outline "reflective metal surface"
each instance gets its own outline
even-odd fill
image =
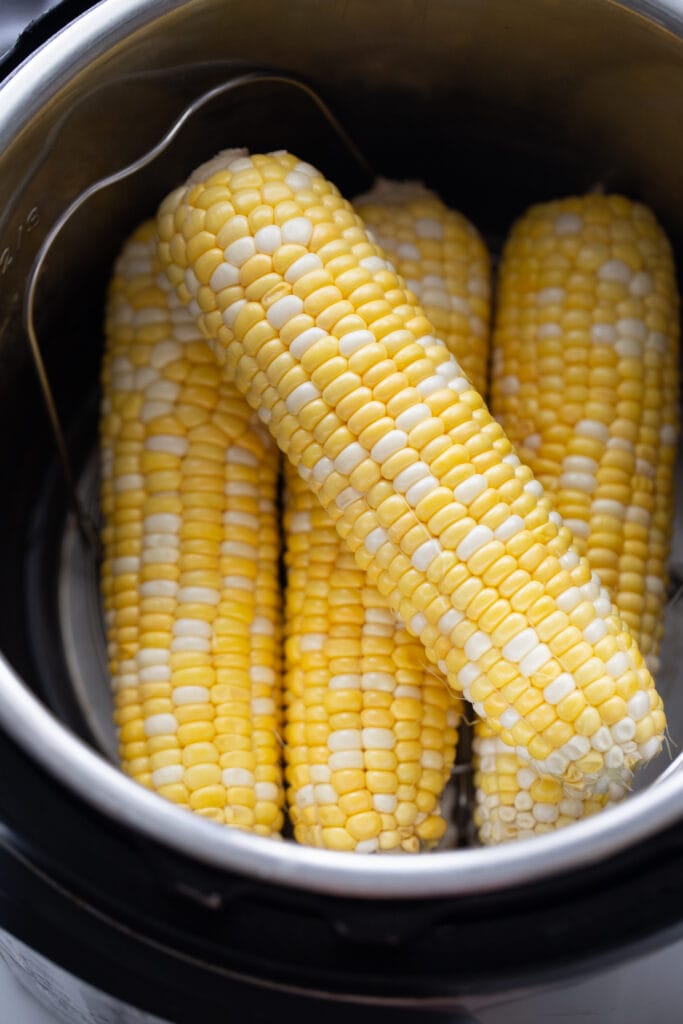
[[[340,895],[379,898],[436,896],[495,892],[598,862],[648,837],[679,819],[683,809],[683,781],[677,776],[634,796],[623,804],[556,833],[496,848],[451,851],[418,858],[355,856],[280,843],[221,827],[191,814],[138,786],[71,734],[24,687],[3,659],[0,663],[0,725],[48,771],[98,809],[131,829],[172,847],[198,861],[277,884]]]
[[[104,0],[42,48],[0,88],[0,293],[0,403],[28,358],[21,320],[26,280],[40,244],[68,205],[94,182],[141,157],[191,101],[246,67],[269,67],[300,77],[314,85],[379,171],[405,177],[421,173],[495,240],[527,202],[600,184],[632,194],[652,205],[679,245],[683,234],[683,42],[682,3],[621,4],[602,0],[525,0],[525,4],[448,0],[332,4],[210,0]],[[605,813],[550,836],[497,849],[450,851],[418,859],[355,857],[280,844],[216,827],[140,789],[63,727],[4,661],[0,664],[0,723],[36,760],[88,801],[132,830],[155,838],[199,860],[256,877],[321,892],[384,898],[497,891],[602,860],[683,817],[683,779],[677,774]],[[38,329],[48,357],[59,366],[55,325],[108,266],[127,231],[197,164],[228,144],[294,149],[336,178],[350,194],[361,184],[335,140],[314,128],[302,107],[265,89],[261,97],[216,112],[182,132],[172,159],[137,179],[135,188],[111,192],[65,231],[59,259],[47,260],[41,280]],[[683,702],[675,695],[683,631],[673,628],[665,687],[674,743],[683,733]],[[99,345],[99,322],[83,313],[82,345]],[[80,680],[88,703],[88,672]]]
[[[58,0],[4,0],[0,12],[0,57],[13,46],[21,32],[35,19],[39,17],[55,5]]]
[[[161,139],[128,166],[119,169],[91,185],[75,198],[50,228],[36,256],[25,288],[24,307],[24,326],[29,341],[30,349],[63,472],[71,506],[82,538],[96,552],[100,548],[96,515],[90,515],[79,500],[74,473],[64,432],[36,330],[36,297],[45,265],[65,228],[78,213],[82,214],[89,201],[146,169],[156,160],[162,159],[185,123],[204,106],[235,91],[246,90],[260,84],[274,85],[303,94],[337,135],[340,142],[364,174],[374,178],[374,171],[329,108],[312,89],[303,83],[282,75],[252,73],[244,75],[237,75],[198,97],[183,110]]]

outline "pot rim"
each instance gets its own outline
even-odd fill
[[[337,896],[378,899],[459,896],[495,892],[589,866],[651,837],[683,816],[683,775],[675,775],[617,805],[560,831],[495,847],[438,852],[418,857],[387,857],[313,849],[224,827],[188,812],[134,782],[62,725],[26,688],[4,658],[0,657],[0,723],[10,736],[50,774],[96,809],[119,824],[213,868],[229,870],[265,882]]]
[[[548,878],[594,864],[658,833],[683,817],[683,775],[676,774],[618,805],[560,831],[497,847],[438,852],[425,857],[379,857],[311,849],[288,842],[279,842],[220,826],[173,805],[135,783],[67,729],[32,694],[0,654],[0,726],[53,777],[100,812],[126,827],[208,866],[231,871],[273,884],[338,896],[379,899],[454,896],[490,893]],[[89,63],[156,18],[185,6],[185,0],[102,0],[34,51],[0,86],[0,153],[41,107]],[[611,0],[612,5],[632,12],[683,38],[683,0]]]
[[[0,85],[0,154],[7,147],[11,140],[45,104],[48,92],[53,95],[110,47],[157,18],[188,5],[189,0],[100,0],[95,6],[79,15],[41,45],[18,65]],[[627,11],[669,32],[678,38],[683,37],[683,0],[607,0],[611,6]]]

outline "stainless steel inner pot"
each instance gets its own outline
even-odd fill
[[[20,417],[19,427],[1,419],[6,446],[38,412],[16,398],[17,387],[31,369],[22,318],[27,276],[41,242],[67,206],[90,185],[148,152],[192,99],[247,68],[271,69],[301,78],[320,93],[377,170],[391,177],[421,176],[473,219],[495,246],[527,203],[600,185],[638,197],[653,207],[678,247],[683,239],[683,3],[600,0],[490,0],[383,0],[340,3],[202,0],[103,0],[35,52],[0,86],[0,406]],[[38,700],[20,658],[8,651],[0,666],[0,722],[9,735],[61,782],[134,832],[148,834],[203,862],[303,889],[367,897],[418,896],[500,891],[606,858],[683,817],[683,774],[676,774],[631,796],[624,804],[555,834],[498,848],[446,851],[419,858],[352,856],[279,843],[216,827],[140,789],[60,721],[60,702],[45,685]],[[256,87],[250,95],[211,106],[184,128],[167,156],[121,187],[109,190],[69,224],[41,278],[38,332],[64,422],[77,421],[94,393],[99,352],[102,285],[114,255],[130,228],[197,164],[223,147],[290,148],[327,171],[350,196],[364,184],[344,148],[305,101],[275,87]],[[59,620],[71,688],[106,753],[106,696],[97,680],[97,630],[89,563],[71,526],[62,539],[55,571]],[[641,776],[642,784],[664,771],[683,734],[683,703],[678,678],[683,645],[683,600],[669,605],[663,669],[658,681],[669,715],[672,748]],[[672,558],[672,579],[683,578],[683,494]],[[86,464],[81,487],[93,488]]]

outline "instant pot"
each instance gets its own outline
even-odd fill
[[[667,771],[683,738],[681,682],[683,537],[676,528],[660,687],[670,719],[669,746],[623,804],[554,834],[490,849],[462,845],[420,857],[352,855],[309,849],[220,828],[165,802],[123,776],[115,766],[97,594],[97,552],[72,502],[95,515],[98,384],[104,288],[113,259],[125,237],[192,168],[223,147],[288,148],[318,166],[351,197],[371,184],[368,168],[393,178],[421,177],[477,223],[495,252],[512,221],[529,203],[602,186],[649,203],[679,249],[683,234],[683,7],[681,0],[374,0],[248,0],[105,0],[93,5],[65,2],[21,39],[0,70],[0,691],[0,952],[25,984],[68,1024],[142,1024],[321,1019],[499,1024],[550,1019],[656,1022],[679,1019],[683,995],[683,772]],[[61,425],[70,483],[55,444],[54,419]],[[26,328],[30,319],[39,352],[32,353]]]

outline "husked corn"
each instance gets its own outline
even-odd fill
[[[214,346],[230,376],[327,509],[360,566],[436,662],[455,693],[463,692],[492,729],[540,770],[574,785],[583,781],[598,789],[627,781],[634,766],[660,750],[665,722],[661,701],[637,647],[587,563],[571,546],[571,536],[527,466],[521,465],[508,439],[392,270],[373,273],[363,262],[383,255],[349,205],[315,169],[287,153],[253,156],[230,150],[201,168],[162,204],[158,218],[160,260],[177,292]],[[573,694],[569,721],[559,718],[554,694],[562,688]],[[609,749],[595,749],[590,739],[604,725],[611,727]],[[593,731],[585,735],[577,729],[597,711]],[[621,739],[635,723],[636,738]]]
[[[103,560],[101,571],[101,584],[107,640],[109,669],[114,703],[114,719],[118,729],[120,758],[123,769],[145,785],[150,786],[149,760],[144,732],[141,726],[142,707],[137,669],[140,571],[142,544],[142,504],[141,463],[144,441],[144,427],[139,418],[142,390],[136,386],[135,370],[128,357],[133,332],[131,327],[139,294],[143,296],[151,286],[153,275],[153,253],[150,247],[153,231],[152,226],[133,236],[128,245],[128,261],[120,263],[110,288],[107,327],[107,345],[102,366],[102,396],[100,434],[101,495]],[[134,276],[127,272],[126,262],[138,263]]]
[[[652,672],[656,670],[666,593],[668,552],[673,514],[673,471],[678,435],[678,366],[679,304],[671,246],[649,209],[620,196],[591,194],[532,207],[514,227],[503,254],[493,352],[492,410],[554,503],[554,507],[574,534],[577,551],[585,554],[640,646]]]
[[[500,275],[500,296],[494,336],[493,410],[575,535],[576,544],[611,595],[654,672],[657,668],[667,582],[667,560],[673,512],[673,472],[678,428],[678,299],[670,245],[649,210],[618,196],[592,195],[535,206],[516,225],[505,248]],[[570,794],[538,776],[480,722],[474,743],[477,818],[483,842],[497,842],[554,829],[599,809],[607,800],[579,791]],[[633,720],[602,723],[590,737],[593,748],[608,748],[614,733],[633,750],[650,728],[640,726],[648,707],[640,694],[633,701]],[[623,787],[611,786],[612,799],[623,795]],[[558,711],[571,696],[559,693]]]
[[[282,824],[283,791],[279,763],[280,635],[277,569],[278,550],[275,499],[278,454],[266,432],[231,383],[224,379],[214,354],[156,266],[154,225],[149,223],[137,231],[119,257],[110,291],[106,328],[107,346],[103,377],[102,435],[104,542],[105,555],[102,571],[111,676],[123,767],[133,777],[165,797],[208,818],[265,835],[278,834]]]
[[[439,676],[426,663],[423,646],[400,626],[384,598],[366,580],[348,548],[341,543],[329,516],[292,467],[286,469],[287,505],[285,517],[287,578],[286,601],[285,749],[290,814],[296,839],[305,844],[360,852],[415,851],[438,843],[447,828],[438,803],[454,760],[460,704],[449,696]]]

